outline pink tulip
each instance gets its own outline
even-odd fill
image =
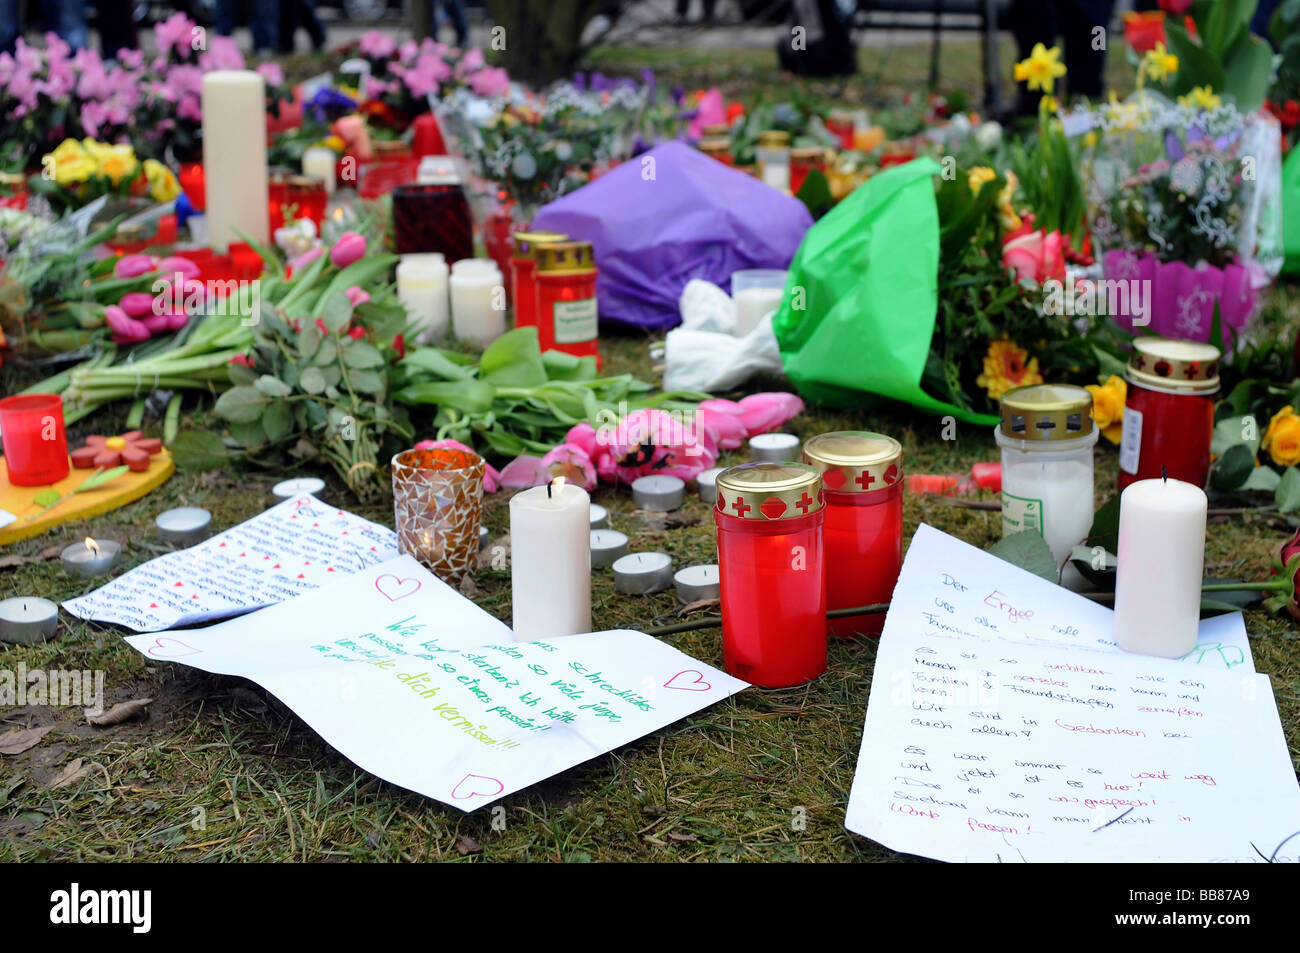
[[[748,435],[742,417],[744,410],[737,402],[721,399],[703,401],[697,408],[696,416],[713,435],[719,447],[725,449],[736,449],[742,446]]]
[[[184,327],[188,323],[189,315],[183,312],[180,312],[167,315],[167,326],[169,330],[179,330]]]
[[[330,251],[330,260],[337,267],[342,269],[362,258],[366,251],[366,241],[363,236],[355,232],[345,232],[338,240]]]
[[[119,306],[129,317],[139,319],[154,312],[154,299],[152,295],[142,292],[133,292],[125,295],[120,299]]]
[[[523,454],[510,462],[500,471],[500,485],[505,488],[516,489],[522,489],[541,485],[549,481],[541,466],[541,458],[531,455]]]
[[[159,271],[168,275],[179,273],[186,279],[198,278],[201,272],[198,265],[190,259],[179,256],[171,256],[163,259],[156,265]]]
[[[566,481],[590,490],[597,486],[597,473],[587,453],[580,447],[568,444],[563,444],[548,452],[540,461],[540,467],[545,473],[548,480],[563,476]]]
[[[743,408],[742,419],[748,436],[769,432],[781,426],[800,413],[803,408],[803,401],[794,394],[782,392],[770,392],[751,395],[741,399],[738,405]]]
[[[119,307],[115,305],[110,305],[105,308],[105,319],[107,327],[113,332],[113,339],[116,344],[129,344],[147,340],[150,336],[150,331],[143,323],[129,316]]]
[[[155,270],[155,260],[151,256],[140,254],[132,254],[124,256],[118,260],[114,267],[114,275],[119,278],[129,278],[138,277]]]
[[[371,301],[371,296],[363,289],[358,286],[353,286],[345,290],[345,295],[354,308],[360,305]]]
[[[161,332],[167,330],[169,326],[168,320],[169,316],[165,314],[154,314],[150,313],[139,320],[148,329],[151,334]]]
[[[424,440],[415,444],[414,449],[418,450],[435,449],[449,449],[458,450],[470,453],[476,453],[471,448],[460,442],[453,439],[444,439],[442,440]],[[501,480],[501,474],[491,464],[485,464],[484,488],[485,492],[496,493]]]

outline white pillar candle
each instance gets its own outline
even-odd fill
[[[524,490],[509,500],[512,580],[513,627],[516,640],[527,641],[589,632],[591,628],[590,597],[590,556],[589,497],[586,491],[559,478],[547,485]]]
[[[448,305],[448,268],[441,254],[425,255],[404,255],[396,268],[398,298],[417,327],[415,339],[417,344],[425,344],[445,336],[449,328]]]
[[[506,331],[505,291],[502,275],[498,269],[481,267],[461,268],[462,262],[457,262],[450,277],[452,327],[455,337],[484,348]]]
[[[269,223],[265,89],[263,77],[251,70],[219,71],[206,73],[202,79],[201,98],[207,221],[210,247],[218,253],[225,254],[231,242],[243,241],[239,233],[262,243],[269,242]]]
[[[1128,652],[1172,658],[1183,657],[1197,646],[1208,500],[1203,489],[1179,480],[1148,479],[1131,484],[1121,494],[1114,619],[1116,643]]]
[[[302,155],[302,174],[324,181],[328,195],[332,196],[336,188],[337,160],[336,153],[331,149],[321,146],[307,148]]]

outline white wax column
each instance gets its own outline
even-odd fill
[[[243,241],[239,233],[262,243],[269,242],[269,224],[265,88],[263,78],[253,70],[209,72],[202,77],[201,98],[207,221],[211,248],[221,254],[226,253],[231,242]]]
[[[307,176],[323,180],[326,186],[327,194],[332,196],[336,188],[337,168],[337,156],[333,150],[322,146],[307,148],[302,155],[302,173]]]
[[[504,284],[500,270],[483,268],[457,269],[453,267],[450,282],[452,327],[455,338],[485,347],[506,331],[506,317]]]
[[[406,308],[411,319],[417,326],[416,343],[424,344],[445,336],[449,326],[447,286],[447,267],[441,255],[409,255],[402,258],[396,269],[398,299]]]
[[[589,495],[580,487],[557,480],[548,486],[535,487],[518,493],[510,500],[510,532],[512,583],[513,625],[515,640],[525,641],[590,632],[591,624]]]
[[[1129,652],[1172,658],[1182,657],[1196,648],[1203,575],[1208,497],[1201,488],[1179,480],[1148,479],[1131,484],[1121,494],[1114,621],[1116,642]]]

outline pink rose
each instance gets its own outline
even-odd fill
[[[1005,267],[1015,272],[1017,280],[1027,279],[1039,285],[1051,279],[1064,281],[1066,274],[1063,239],[1058,231],[1047,233],[1040,230],[1017,235],[1010,235],[1004,240],[1002,262]]]
[[[331,131],[343,139],[346,152],[359,160],[368,160],[372,158],[373,152],[368,130],[362,117],[354,114],[341,117],[334,122]]]
[[[355,232],[345,232],[338,240],[330,251],[330,260],[337,267],[342,269],[362,258],[366,251],[366,241],[363,236]]]

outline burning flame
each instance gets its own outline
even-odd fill
[[[98,543],[91,537],[86,537],[84,541],[87,549],[91,551],[95,556],[99,555],[100,547]]]

